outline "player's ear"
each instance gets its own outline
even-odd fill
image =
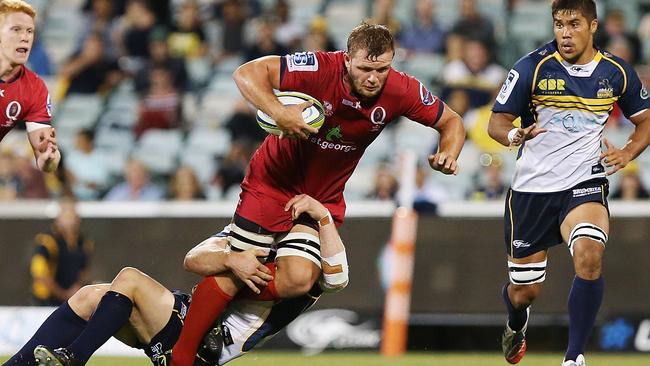
[[[351,59],[348,52],[346,51],[344,54],[344,62],[345,66],[349,73],[350,69],[350,65]]]
[[[590,24],[590,32],[593,34],[595,34],[597,30],[598,26],[598,19],[593,19]]]

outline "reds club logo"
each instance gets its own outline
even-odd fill
[[[426,106],[430,106],[434,104],[436,100],[436,97],[429,91],[426,88],[421,82],[420,85],[420,95],[422,103]]]
[[[379,106],[377,106],[372,110],[371,115],[371,120],[373,124],[378,125],[383,125],[385,121],[387,115],[386,111],[383,107]]]
[[[12,126],[16,123],[21,112],[22,111],[22,107],[19,102],[15,101],[11,101],[7,106],[5,112],[5,114],[7,118],[2,125],[2,126],[7,127]]]

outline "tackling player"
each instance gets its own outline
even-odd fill
[[[92,354],[112,336],[132,347],[143,349],[155,365],[170,365],[171,348],[179,335],[191,299],[190,295],[175,291],[171,292],[149,276],[134,268],[124,268],[111,283],[85,286],[49,316],[36,333],[20,351],[3,366],[29,366],[33,365],[54,366],[84,365]],[[222,365],[250,350],[260,342],[273,336],[300,314],[314,304],[322,292],[319,286],[330,287],[334,285],[331,281],[342,281],[346,285],[348,280],[323,277],[320,285],[315,286],[309,295],[277,302],[269,301],[263,302],[241,298],[231,303],[223,317],[203,341],[205,346],[199,352],[196,365]],[[271,279],[268,268],[257,260],[256,255],[268,255],[267,251],[257,249],[236,253],[228,251],[227,228],[188,251],[186,258],[186,269],[202,275],[231,271],[254,291]],[[289,204],[297,212],[319,218],[326,209],[319,203],[304,194],[293,199]],[[345,255],[344,247],[334,226],[330,225],[320,233],[324,253]]]
[[[322,262],[325,275],[334,274],[343,263],[342,258],[328,257],[320,251],[317,233],[318,227],[335,222],[338,226],[343,222],[345,207],[343,192],[345,184],[368,146],[388,124],[403,116],[440,131],[439,152],[428,157],[431,167],[445,174],[456,174],[458,156],[466,136],[460,117],[426,89],[422,83],[410,76],[393,69],[394,41],[387,27],[363,23],[354,29],[348,39],[346,52],[301,52],[283,57],[267,56],[249,62],[239,67],[233,76],[243,96],[256,107],[272,117],[283,132],[282,138],[269,135],[252,158],[232,224],[231,241],[234,251],[277,246],[276,272],[273,279],[261,292],[259,299],[289,298],[304,295],[320,275]],[[182,332],[173,352],[175,366],[190,366],[203,335],[242,285],[233,283],[232,279],[219,275],[216,286],[198,286],[196,292],[205,293],[205,301],[193,301]],[[274,94],[273,89],[306,93],[323,103],[326,115],[324,124],[318,131],[304,122],[302,112],[309,104],[286,106],[280,103]],[[286,210],[285,202],[295,195],[304,193],[313,197],[327,207],[328,212],[315,220]]]
[[[563,366],[585,366],[584,351],[603,297],[602,259],[609,233],[609,215],[607,203],[608,185],[606,177],[623,168],[647,147],[650,137],[649,95],[633,68],[621,59],[593,46],[593,37],[598,25],[594,0],[554,0],[552,4],[554,40],[519,60],[510,72],[494,104],[488,132],[492,138],[506,146],[520,146],[511,189],[506,198],[505,234],[510,282],[504,286],[502,292],[509,316],[502,340],[502,347],[507,361],[514,364],[520,361],[526,349],[525,336],[531,303],[538,295],[546,275],[547,252],[550,247],[565,242],[573,259],[575,274],[568,301],[569,325],[569,342]],[[619,149],[602,138],[603,129],[615,102],[636,127],[625,146]],[[522,128],[515,128],[512,121],[521,116]]]
[[[51,125],[51,105],[50,96],[44,83],[37,75],[25,66],[29,56],[34,40],[36,12],[32,6],[21,0],[1,0],[0,5],[0,81],[0,141],[17,124],[24,121],[26,125],[29,141],[34,151],[37,167],[44,172],[52,172],[56,170],[61,157],[57,145],[55,132]]]

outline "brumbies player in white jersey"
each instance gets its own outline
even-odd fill
[[[514,364],[520,361],[526,349],[525,337],[530,305],[539,293],[545,277],[547,254],[549,247],[565,242],[573,258],[575,275],[568,301],[569,324],[569,342],[563,365],[585,365],[584,350],[603,297],[602,258],[608,238],[609,218],[606,198],[608,187],[606,176],[623,168],[647,147],[650,135],[650,118],[648,94],[632,67],[620,59],[594,47],[593,37],[598,25],[594,0],[553,0],[552,7],[554,40],[519,60],[510,72],[494,104],[488,130],[491,137],[502,144],[519,148],[512,186],[506,198],[505,231],[510,282],[504,286],[502,293],[509,315],[502,341],[503,350],[507,361]],[[625,146],[619,149],[602,138],[603,128],[615,102],[636,127]],[[515,128],[512,121],[521,116],[521,128]]]
[[[143,349],[154,365],[167,366],[171,365],[171,351],[180,334],[191,296],[177,291],[170,291],[150,277],[134,268],[124,268],[111,283],[85,286],[51,314],[26,344],[2,366],[65,366],[84,365],[95,351],[112,336],[133,347]],[[206,336],[193,365],[221,365],[251,350],[258,344],[274,335],[316,302],[323,290],[336,291],[343,289],[349,280],[347,266],[335,275],[325,274],[309,293],[300,297],[279,301],[262,301],[247,298],[244,292],[230,304],[214,329]],[[271,255],[260,248],[239,252],[229,250],[229,226],[223,231],[209,238],[189,251],[185,259],[185,268],[204,277],[228,271],[248,285],[251,291],[257,292],[271,280],[270,270],[258,261],[257,256]],[[345,249],[334,225],[324,225],[319,232],[322,254],[330,256],[345,256]],[[312,217],[321,217],[326,209],[321,203],[306,195],[297,195],[286,206],[295,216],[304,213]]]
[[[37,75],[25,66],[27,61],[34,41],[35,25],[34,20],[36,13],[32,6],[21,0],[1,0],[0,5],[0,141],[18,123],[25,122],[29,141],[33,148],[35,154],[37,167],[42,171],[49,172],[56,170],[61,157],[58,149],[54,130],[50,125],[51,115],[50,97],[44,83]]]

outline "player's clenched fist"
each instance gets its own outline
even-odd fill
[[[439,152],[428,157],[431,168],[444,174],[448,175],[452,174],[457,176],[458,170],[458,164],[455,158],[454,158],[445,152]]]
[[[612,167],[612,169],[607,171],[607,175],[610,175],[625,167],[632,159],[632,155],[628,152],[622,149],[618,149],[613,145],[606,139],[604,139],[603,142],[607,150],[600,155],[600,159],[604,162],[607,167]]]

